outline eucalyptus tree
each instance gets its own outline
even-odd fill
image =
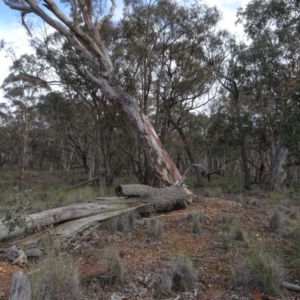
[[[115,44],[115,64],[118,68],[125,88],[137,97],[140,108],[145,114],[150,115],[156,129],[164,145],[168,139],[168,135],[174,135],[174,131],[178,133],[184,145],[185,151],[196,172],[200,185],[203,185],[203,179],[195,160],[185,125],[185,118],[189,118],[191,112],[201,107],[209,98],[208,94],[215,80],[213,73],[213,61],[217,63],[216,55],[212,55],[212,50],[221,46],[222,42],[220,37],[225,32],[219,32],[216,28],[220,15],[216,8],[210,8],[200,2],[184,7],[172,1],[142,2],[127,1],[124,16],[119,25],[122,38]]]
[[[8,163],[13,164],[17,164],[18,162],[18,146],[17,139],[14,133],[13,127],[11,123],[13,118],[9,111],[7,107],[7,104],[2,103],[1,105],[0,103],[0,141],[1,139],[0,148],[0,168],[6,164]]]
[[[4,91],[4,95],[9,101],[9,110],[12,117],[11,120],[11,125],[13,124],[14,130],[17,132],[19,141],[19,167],[20,171],[19,175],[20,183],[20,189],[22,188],[21,183],[24,178],[28,160],[28,148],[30,144],[36,136],[33,130],[40,126],[41,123],[38,116],[36,107],[39,96],[43,89],[49,90],[48,86],[44,84],[40,85],[33,84],[34,78],[25,78],[20,74],[16,75],[12,73],[4,80],[2,87]]]
[[[224,48],[224,59],[221,65],[215,67],[216,74],[222,87],[229,93],[229,97],[231,100],[234,110],[236,125],[238,132],[238,143],[240,148],[240,152],[243,165],[244,183],[244,189],[250,189],[250,172],[248,164],[248,157],[246,143],[246,131],[244,130],[242,118],[243,118],[242,106],[243,90],[246,80],[247,75],[247,71],[245,68],[246,61],[243,55],[247,46],[243,44],[237,44],[235,40],[231,37],[228,37],[227,41]]]
[[[270,148],[271,165],[270,170],[270,188],[275,190],[279,188],[284,178],[282,168],[286,159],[291,145],[289,137],[297,138],[298,130],[291,130],[291,127],[295,128],[299,128],[298,121],[291,107],[292,100],[297,105],[297,96],[295,88],[291,88],[291,82],[298,81],[299,67],[300,41],[299,28],[299,2],[291,0],[287,1],[278,0],[260,1],[254,0],[249,3],[244,10],[240,10],[238,14],[240,22],[244,24],[245,31],[250,39],[251,43],[249,47],[248,56],[248,69],[250,74],[248,82],[249,90],[252,90],[252,99],[256,106],[256,113],[263,118],[265,125],[265,129],[268,133]]]
[[[51,0],[45,0],[40,3],[33,0],[16,1],[12,0],[4,0],[4,3],[11,8],[21,12],[24,24],[24,19],[26,15],[32,13],[39,17],[56,30],[61,35],[66,39],[76,52],[84,70],[92,83],[100,88],[103,95],[119,108],[121,112],[125,115],[135,128],[144,147],[148,158],[159,181],[160,186],[172,185],[181,177],[178,170],[163,146],[149,120],[140,109],[135,99],[129,93],[125,92],[118,77],[111,61],[109,53],[105,45],[102,37],[104,24],[113,16],[116,6],[115,0],[111,0],[111,6],[108,13],[103,15],[100,1],[82,0],[76,0],[64,1],[64,5],[68,7],[69,16],[60,9],[59,4]]]
[[[98,177],[100,168],[103,172],[107,183],[112,182],[114,175],[123,169],[123,157],[115,154],[119,153],[121,148],[115,145],[116,132],[120,129],[119,124],[120,115],[115,107],[104,97],[99,88],[92,83],[87,76],[78,57],[68,42],[66,42],[60,35],[56,34],[47,35],[42,39],[35,39],[32,44],[36,50],[36,56],[43,61],[47,68],[53,70],[60,83],[60,93],[52,93],[43,98],[40,104],[40,111],[47,119],[56,133],[61,138],[65,148],[63,152],[72,150],[80,159],[86,171],[91,176]],[[106,31],[111,33],[109,37],[104,36],[109,48],[115,35],[113,24],[105,24]],[[126,141],[122,136],[118,136],[119,143]]]

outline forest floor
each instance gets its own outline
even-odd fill
[[[212,195],[213,187],[209,192],[201,190],[194,190],[195,195],[193,201],[186,209],[151,217],[160,221],[163,229],[161,237],[155,241],[149,235],[149,218],[138,218],[133,229],[113,230],[106,223],[98,228],[90,235],[82,238],[79,247],[71,252],[75,261],[80,264],[81,281],[83,290],[83,299],[139,299],[143,300],[158,299],[201,299],[205,300],[238,299],[280,299],[285,300],[300,299],[300,293],[293,292],[283,288],[275,295],[261,287],[246,289],[245,283],[240,285],[241,275],[240,270],[246,257],[259,249],[263,249],[272,254],[286,268],[285,281],[299,285],[300,276],[299,259],[292,249],[293,240],[290,233],[298,226],[300,217],[299,208],[300,199],[295,193],[289,192],[275,194],[255,192],[223,193],[217,197]],[[192,263],[197,275],[197,280],[185,291],[171,284],[170,278],[174,277],[176,262],[180,260]],[[110,285],[107,279],[107,253],[119,253],[121,263],[124,267],[124,281],[118,285]],[[8,299],[9,289],[12,276],[19,268],[0,261],[0,299]],[[201,214],[201,224],[197,233],[193,232],[192,214]],[[279,211],[280,221],[274,226],[274,211]]]

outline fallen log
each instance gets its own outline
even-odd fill
[[[4,224],[0,221],[0,241],[6,239],[17,236],[26,231],[26,233],[36,233],[35,236],[31,236],[17,244],[24,251],[27,256],[39,256],[43,251],[40,241],[48,235],[52,237],[60,243],[74,246],[74,243],[81,233],[92,228],[96,228],[100,222],[129,212],[135,210],[143,215],[149,215],[155,213],[169,212],[175,210],[185,208],[191,196],[181,187],[173,187],[161,189],[151,187],[143,185],[121,185],[116,188],[116,192],[118,196],[127,197],[125,198],[101,198],[101,200],[87,203],[79,203],[30,215],[26,219],[26,224],[24,228],[17,227],[11,234]]]
[[[132,197],[137,199],[137,201],[147,202],[147,204],[137,209],[140,214],[163,213],[185,208],[187,204],[190,200],[191,195],[187,193],[185,189],[181,187],[174,187],[176,186],[161,189],[139,184],[133,184],[131,185],[121,185],[117,186],[115,191],[117,196],[122,197]]]
[[[53,242],[57,246],[71,247],[74,248],[78,245],[74,243],[80,240],[80,235],[87,230],[96,229],[101,221],[107,220],[130,212],[134,210],[140,206],[136,206],[134,207],[126,208],[108,212],[106,212],[96,215],[78,219],[69,221],[58,225],[41,233],[18,240],[18,247],[23,250],[27,257],[38,256],[42,254],[44,250],[43,245],[43,241],[49,239],[49,236]]]
[[[0,250],[0,261],[4,261],[13,262],[19,255],[19,251],[17,247],[15,246],[11,246],[13,247],[5,248]]]
[[[97,177],[90,179],[80,183],[72,186],[68,188],[71,189],[75,188],[80,187],[87,184],[95,181],[100,179],[100,177]]]
[[[30,300],[31,298],[31,289],[29,280],[27,276],[21,270],[13,275],[12,282],[10,290],[10,293],[9,300]]]
[[[57,208],[42,212],[30,215],[26,217],[26,223],[24,227],[16,227],[14,231],[10,232],[6,225],[2,222],[0,222],[0,241],[1,241],[7,238],[11,238],[21,234],[25,232],[36,231],[42,230],[46,226],[63,222],[70,220],[79,219],[85,217],[122,209],[127,208],[126,204],[118,203],[120,204],[108,204],[96,202],[91,203],[81,203],[73,204],[68,206]]]
[[[300,286],[298,285],[286,282],[282,282],[281,284],[284,288],[298,292],[300,292]]]
[[[92,226],[97,225],[98,222],[113,218],[118,216],[124,214],[128,213],[138,208],[139,207],[130,207],[132,208],[127,208],[115,211],[108,212],[96,215],[83,218],[77,220],[73,220],[60,225],[55,228],[55,237],[58,238],[61,243],[70,245],[78,236],[82,232]]]
[[[147,198],[164,199],[166,198],[171,200],[178,199],[176,200],[182,199],[180,200],[188,199],[189,195],[184,188],[180,187],[155,188],[150,186],[139,184],[133,184],[129,185],[120,185],[116,187],[115,191],[117,196],[120,197],[132,197]]]

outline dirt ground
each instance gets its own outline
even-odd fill
[[[263,293],[265,291],[247,291],[237,286],[235,270],[243,255],[248,252],[253,241],[263,240],[267,247],[274,250],[276,254],[281,255],[286,242],[282,235],[269,233],[269,224],[274,210],[264,198],[254,201],[246,195],[241,196],[229,196],[224,199],[195,196],[193,202],[186,209],[155,216],[163,223],[163,236],[159,242],[151,242],[147,235],[147,218],[138,219],[136,223],[136,229],[126,233],[119,232],[113,233],[103,228],[97,229],[89,236],[83,238],[74,253],[75,260],[81,264],[80,270],[84,289],[84,299],[137,299],[141,300],[160,299],[170,300],[191,299],[213,300],[248,299],[272,299],[293,300],[300,299],[300,293],[293,292],[283,289],[280,296],[272,297]],[[171,273],[174,262],[180,256],[190,257],[197,272],[198,281],[192,290],[182,292],[174,290],[167,291],[161,287]],[[125,279],[122,285],[113,287],[102,280],[105,269],[103,258],[106,250],[119,252],[125,268]],[[247,234],[248,242],[240,241],[232,241],[225,243],[223,238],[224,230],[224,220],[228,216],[233,216],[241,221],[242,226]],[[8,299],[10,283],[12,276],[19,268],[0,261],[0,299]],[[200,233],[192,233],[192,223],[188,216],[194,212],[201,212],[204,218]],[[294,271],[288,274],[288,282],[297,283],[297,275]]]

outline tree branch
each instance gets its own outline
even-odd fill
[[[111,5],[112,3],[109,13],[107,15],[103,16],[101,20],[96,24],[95,29],[97,31],[99,31],[104,22],[112,18],[113,15],[116,8],[116,5],[115,0],[111,0]]]
[[[18,10],[18,11],[30,13],[33,12],[33,11],[30,6],[26,6],[18,5],[14,3],[12,3],[8,0],[4,0],[5,5],[6,5],[12,9],[14,10]]]

